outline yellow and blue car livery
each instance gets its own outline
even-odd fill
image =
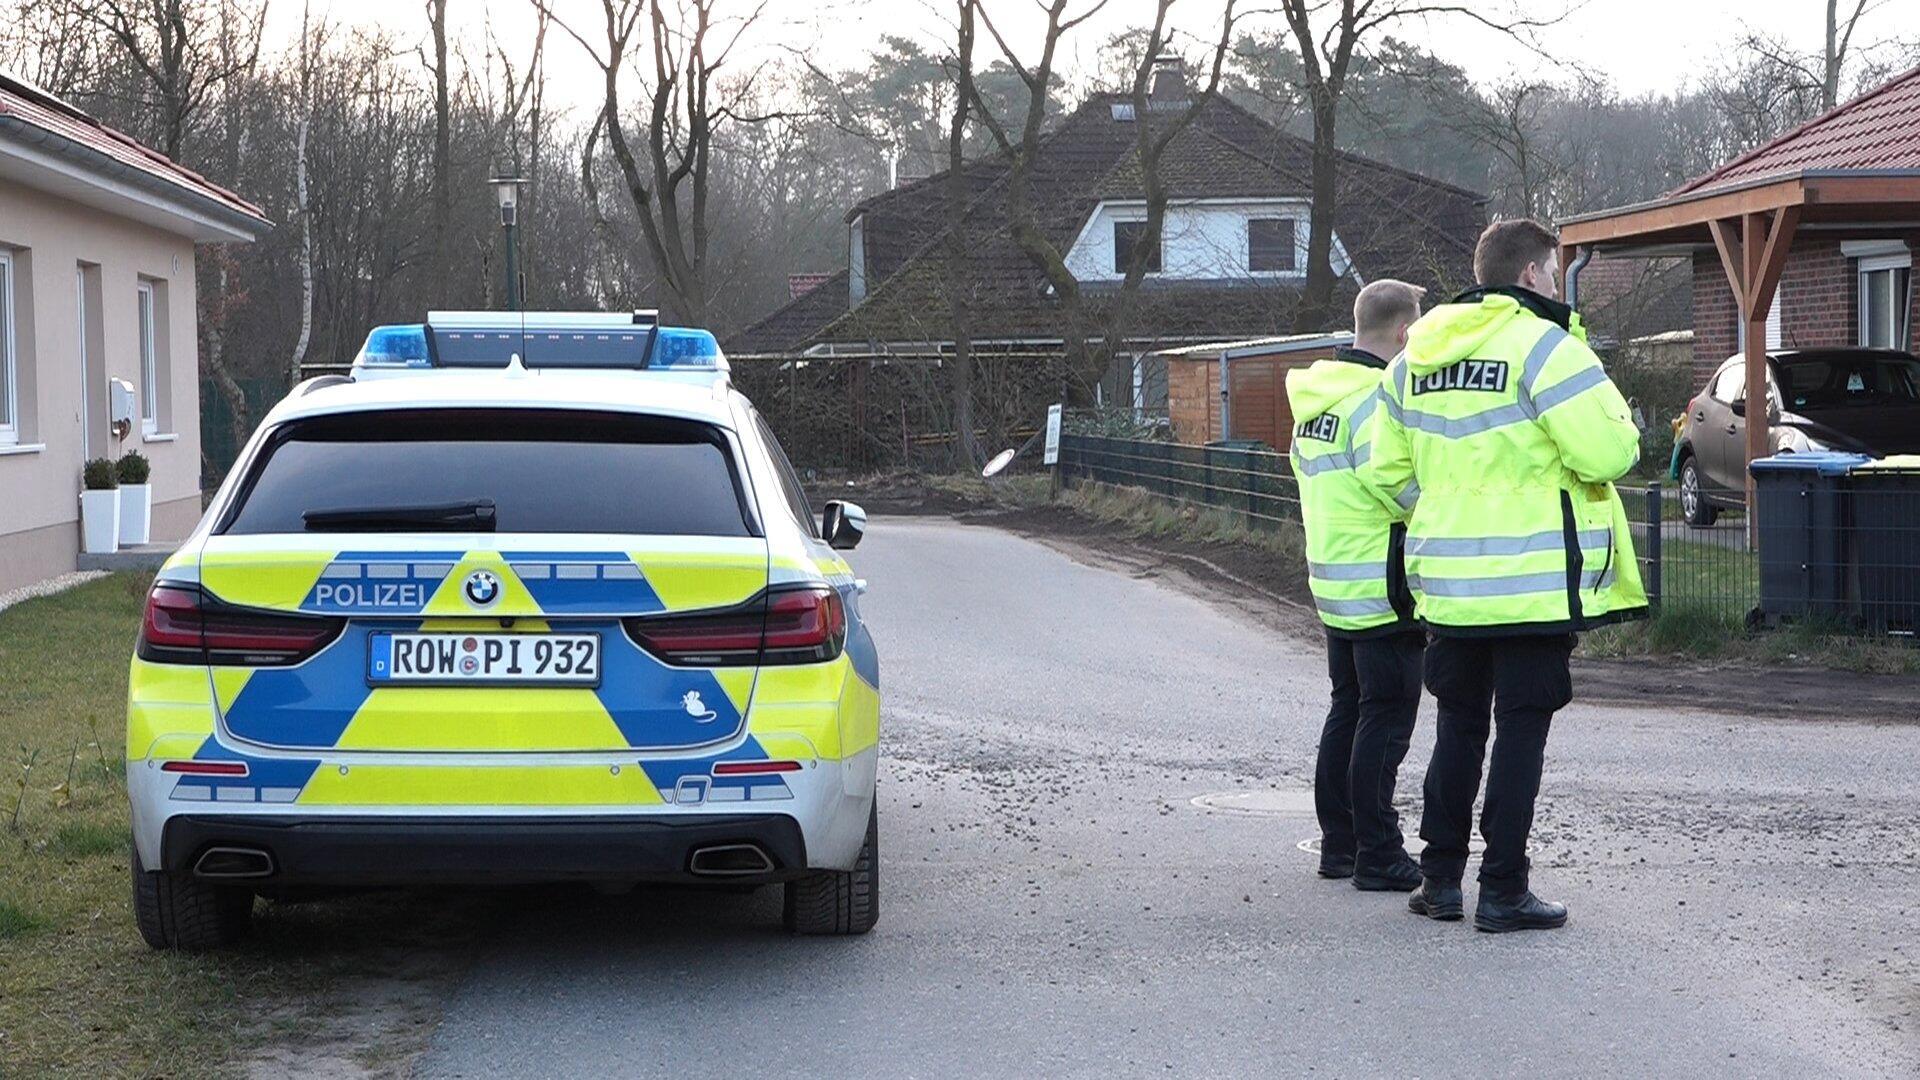
[[[866,521],[857,505],[832,502],[815,522],[783,453],[748,401],[731,388],[712,336],[629,316],[435,313],[424,326],[376,329],[349,378],[310,379],[267,415],[193,534],[156,575],[130,675],[126,756],[134,835],[136,916],[156,947],[221,945],[241,933],[253,897],[323,886],[563,880],[785,883],[789,926],[812,932],[864,932],[877,914],[878,655],[859,606],[863,588],[838,550],[857,543]],[[603,461],[612,446],[656,456],[661,465],[562,480],[554,463]],[[573,518],[664,522],[659,532],[562,531]],[[390,490],[434,495],[384,510],[357,492]],[[567,487],[590,491],[549,523],[539,518],[541,499],[568,499]],[[462,464],[444,469],[395,467],[416,451]],[[707,504],[724,530],[674,509],[673,500]],[[359,482],[341,473],[360,460],[390,475]],[[451,510],[435,501],[442,492],[491,494]],[[537,483],[512,477],[529,459]]]

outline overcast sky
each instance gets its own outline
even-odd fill
[[[1488,84],[1506,77],[1553,78],[1567,74],[1557,56],[1576,59],[1629,94],[1674,90],[1697,82],[1718,64],[1744,28],[1781,36],[1810,51],[1821,48],[1825,0],[1531,0],[1523,6],[1538,17],[1566,13],[1563,21],[1536,34],[1551,57],[1455,15],[1399,24],[1394,32],[1465,68],[1476,81]],[[815,62],[829,68],[857,66],[885,35],[898,34],[938,44],[951,38],[948,0],[767,0],[766,13],[745,39],[747,55],[769,56],[784,48],[803,48]],[[532,47],[533,0],[450,0],[454,34],[478,44],[488,17],[511,53],[523,54]],[[423,0],[311,0],[314,12],[327,12],[335,21],[385,26],[411,39],[425,34]],[[600,98],[599,72],[571,40],[556,32],[550,35],[549,94],[583,110]],[[1073,35],[1073,64],[1081,71],[1091,67],[1097,47],[1112,34],[1150,22],[1154,0],[1110,0],[1103,10]],[[1920,37],[1920,0],[1873,0],[1855,36],[1856,47],[1900,36]],[[988,0],[987,9],[1017,48],[1037,48],[1044,23],[1033,0]],[[1173,19],[1182,34],[1203,38],[1216,34],[1223,0],[1178,0]],[[591,40],[601,23],[600,0],[550,0],[554,10]],[[284,41],[298,34],[299,5],[278,0],[269,34]],[[743,13],[757,0],[722,0],[722,9]],[[1241,9],[1275,8],[1269,0],[1240,0]],[[1498,0],[1485,0],[1475,6],[1490,13],[1506,10]],[[1256,16],[1268,26],[1279,26],[1277,15]],[[1073,11],[1090,6],[1093,0],[1075,0]],[[993,45],[982,38],[983,55],[990,57]]]

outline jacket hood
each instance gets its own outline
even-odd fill
[[[1353,394],[1379,386],[1381,379],[1381,369],[1351,360],[1335,357],[1317,360],[1308,367],[1288,370],[1286,377],[1286,390],[1291,412],[1296,422],[1304,421],[1325,413]]]
[[[1563,305],[1527,294],[1525,298],[1517,295],[1525,290],[1481,290],[1467,292],[1452,302],[1435,307],[1411,326],[1405,355],[1410,372],[1424,374],[1469,357],[1516,318],[1543,318],[1557,323],[1561,320],[1539,314],[1541,304],[1553,304],[1555,315],[1564,310],[1567,321],[1560,324],[1583,341],[1586,335],[1577,315]]]

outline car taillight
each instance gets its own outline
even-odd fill
[[[666,662],[683,666],[718,666],[814,663],[838,658],[845,642],[846,616],[839,592],[822,586],[770,592],[742,606],[724,611],[683,616],[635,618],[624,623],[635,641]]]
[[[149,593],[136,652],[144,660],[167,663],[202,663],[256,666],[294,664],[318,652],[337,637],[343,624],[340,619],[259,612],[228,607],[212,600],[195,588],[157,583]]]

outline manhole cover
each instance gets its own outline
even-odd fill
[[[1205,810],[1263,816],[1313,816],[1315,812],[1314,797],[1311,791],[1269,789],[1264,790],[1214,793],[1197,796],[1191,800],[1192,805]]]

